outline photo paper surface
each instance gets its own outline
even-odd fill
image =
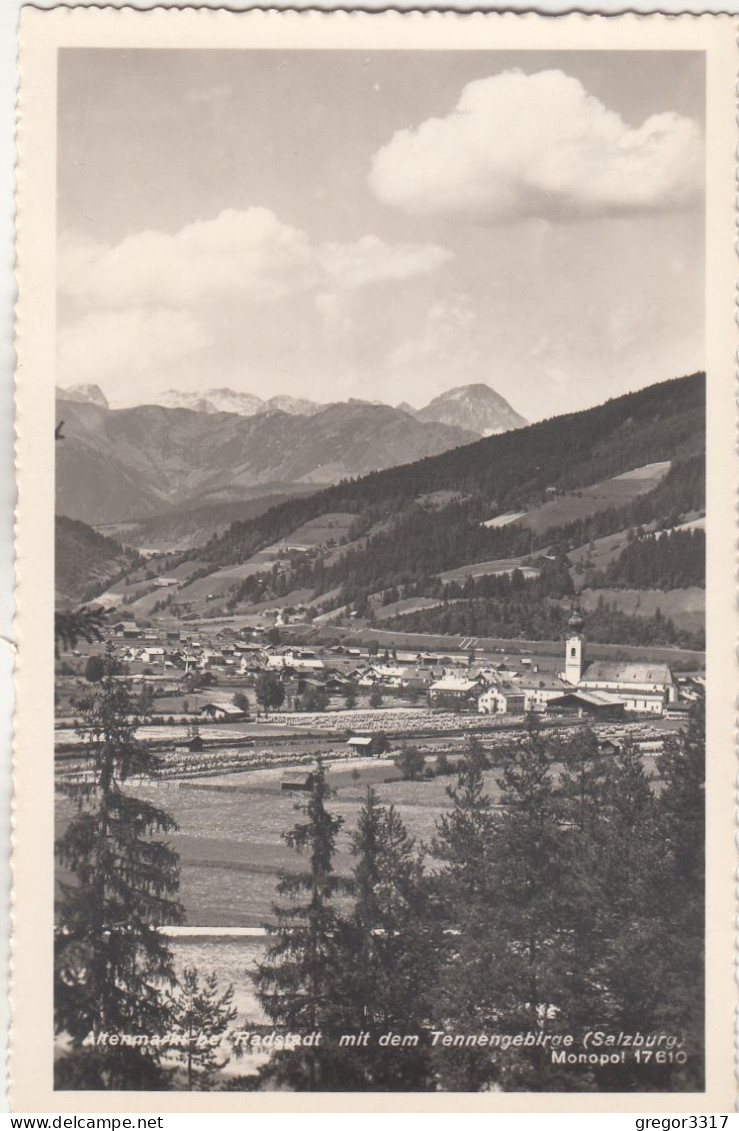
[[[733,106],[734,24],[729,18],[371,15],[26,9],[22,15],[18,215],[18,708],[16,712],[11,1089],[14,1110],[242,1110],[721,1111],[733,1104],[732,849],[734,562]]]

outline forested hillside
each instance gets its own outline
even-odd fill
[[[701,529],[689,530],[674,530],[659,534],[635,534],[619,557],[604,570],[588,571],[585,576],[585,584],[592,588],[612,587],[666,590],[705,585],[705,532]]]
[[[392,573],[411,567],[414,572],[434,572],[465,561],[512,554],[531,548],[531,535],[519,527],[487,528],[479,524],[496,514],[523,509],[546,500],[554,493],[570,491],[657,460],[670,460],[677,465],[657,489],[663,493],[659,506],[668,504],[670,494],[680,510],[688,507],[683,491],[700,492],[701,458],[687,468],[679,466],[704,450],[705,406],[705,379],[702,373],[648,387],[588,410],[556,418],[483,440],[407,465],[341,483],[306,499],[293,499],[250,521],[234,523],[226,533],[210,542],[200,556],[216,565],[238,562],[312,518],[327,512],[356,512],[358,521],[351,535],[357,537],[382,519],[395,518],[392,532],[380,536],[342,566],[346,579],[365,585],[375,572]],[[466,498],[437,510],[422,498],[437,491],[450,491]],[[613,520],[598,516],[600,525],[607,528]]]
[[[618,590],[700,586],[704,572],[702,536],[672,531],[682,523],[698,521],[705,509],[705,382],[702,373],[656,385],[587,410],[484,439],[442,454],[286,500],[214,534],[207,544],[160,565],[167,570],[182,567],[182,584],[162,597],[161,608],[176,607],[185,613],[240,613],[278,601],[286,607],[301,605],[303,617],[322,624],[322,617],[371,628],[376,619],[393,630],[558,639],[576,590],[610,589],[589,622],[591,640],[703,647],[695,612],[681,624],[681,610],[672,603],[674,625],[652,601],[647,609],[622,608]],[[611,537],[609,556],[592,558],[590,547]]]
[[[100,593],[116,578],[126,571],[135,568],[141,560],[135,551],[125,548],[116,540],[99,534],[85,523],[56,515],[55,524],[55,583],[57,592],[60,596],[74,601],[88,600]]]

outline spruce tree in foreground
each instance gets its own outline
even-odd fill
[[[697,1091],[703,1087],[705,946],[705,703],[702,695],[692,708],[687,728],[675,741],[668,743],[658,765],[664,787],[657,800],[658,817],[666,846],[660,877],[664,938],[659,964],[662,992],[657,1013],[657,1022],[682,1034],[689,1057],[687,1066],[673,1075],[682,1087]]]
[[[231,984],[221,993],[218,986],[217,976],[214,971],[201,977],[195,967],[186,967],[183,972],[177,990],[169,994],[167,1002],[170,1010],[170,1030],[177,1039],[173,1057],[184,1065],[187,1090],[207,1090],[212,1086],[215,1075],[229,1062],[229,1057],[222,1055],[220,1046],[230,1024],[237,1017],[237,1009],[233,1006],[234,988]]]
[[[267,927],[271,940],[264,960],[253,974],[260,1004],[270,1020],[284,1030],[315,1039],[316,1032],[321,1034],[320,1042],[274,1053],[261,1075],[275,1085],[297,1090],[332,1090],[344,1088],[331,1047],[341,1015],[335,1000],[336,966],[336,937],[339,919],[334,901],[346,884],[334,871],[336,840],[344,819],[329,813],[325,805],[330,795],[323,766],[319,757],[309,798],[295,806],[305,817],[283,836],[288,845],[307,857],[308,867],[302,872],[282,872],[276,889],[287,900],[273,907],[277,925]]]
[[[496,971],[499,987],[498,1029],[504,1032],[546,1034],[568,1031],[573,989],[572,977],[577,971],[568,919],[561,906],[570,888],[566,836],[559,821],[552,756],[534,718],[528,719],[526,740],[514,750],[500,780],[502,809],[497,815],[491,848],[497,899]],[[498,1057],[499,1083],[506,1090],[550,1090],[566,1086],[544,1048],[516,1049]]]
[[[342,923],[337,938],[337,988],[345,1032],[368,1035],[368,1042],[351,1048],[343,1059],[347,1090],[426,1091],[434,1086],[431,1059],[427,1039],[438,956],[439,929],[430,913],[428,885],[416,846],[393,806],[380,806],[375,790],[369,788],[351,841],[355,864],[352,873],[353,910]],[[390,1033],[419,1038],[418,1046],[380,1046],[379,1037]]]
[[[128,686],[114,678],[115,661],[111,647],[106,653],[104,678],[84,704],[83,771],[76,779],[61,780],[60,789],[74,805],[74,815],[55,845],[59,863],[70,872],[74,882],[62,884],[55,949],[55,1029],[71,1038],[71,1052],[57,1063],[57,1088],[143,1089],[163,1086],[158,1052],[142,1045],[111,1046],[102,1042],[106,1033],[145,1037],[157,1036],[167,1030],[167,1010],[162,991],[173,978],[171,954],[159,926],[181,922],[184,911],[175,897],[179,886],[179,858],[163,838],[177,827],[168,813],[130,793],[125,786],[132,777],[150,777],[159,761],[136,737],[128,720],[133,712]]]
[[[445,865],[435,878],[440,917],[446,932],[440,950],[442,965],[434,997],[434,1028],[458,1032],[472,1033],[496,1026],[500,1005],[498,910],[493,851],[495,821],[491,799],[486,791],[483,774],[488,762],[480,742],[473,737],[458,767],[457,781],[446,791],[452,803],[452,811],[439,819],[431,852]],[[440,1048],[435,1050],[436,1067],[444,1090],[475,1091],[485,1089],[495,1082],[499,1071],[488,1050],[473,1048]]]

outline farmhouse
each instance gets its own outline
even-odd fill
[[[437,703],[450,702],[464,703],[476,699],[484,684],[484,679],[480,676],[473,678],[466,678],[455,676],[447,676],[432,683],[429,689],[429,700],[432,705]]]
[[[113,625],[112,628],[114,635],[127,639],[137,639],[141,636],[141,631],[135,622],[126,622],[122,621]]]
[[[506,683],[488,687],[480,696],[478,700],[478,712],[482,714],[522,714],[525,710],[525,693],[518,687],[510,683]]]
[[[549,675],[545,673],[528,673],[517,680],[517,686],[525,693],[525,711],[544,712],[550,702],[570,689],[568,684],[556,675]]]

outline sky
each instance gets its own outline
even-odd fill
[[[530,421],[577,409],[704,366],[704,58],[698,52],[292,51],[109,50],[69,49],[60,52],[58,115],[58,385],[98,383],[113,405],[147,402],[171,387],[192,393],[223,387],[267,397],[280,393],[324,402],[352,397],[421,406],[449,387],[487,382]]]

